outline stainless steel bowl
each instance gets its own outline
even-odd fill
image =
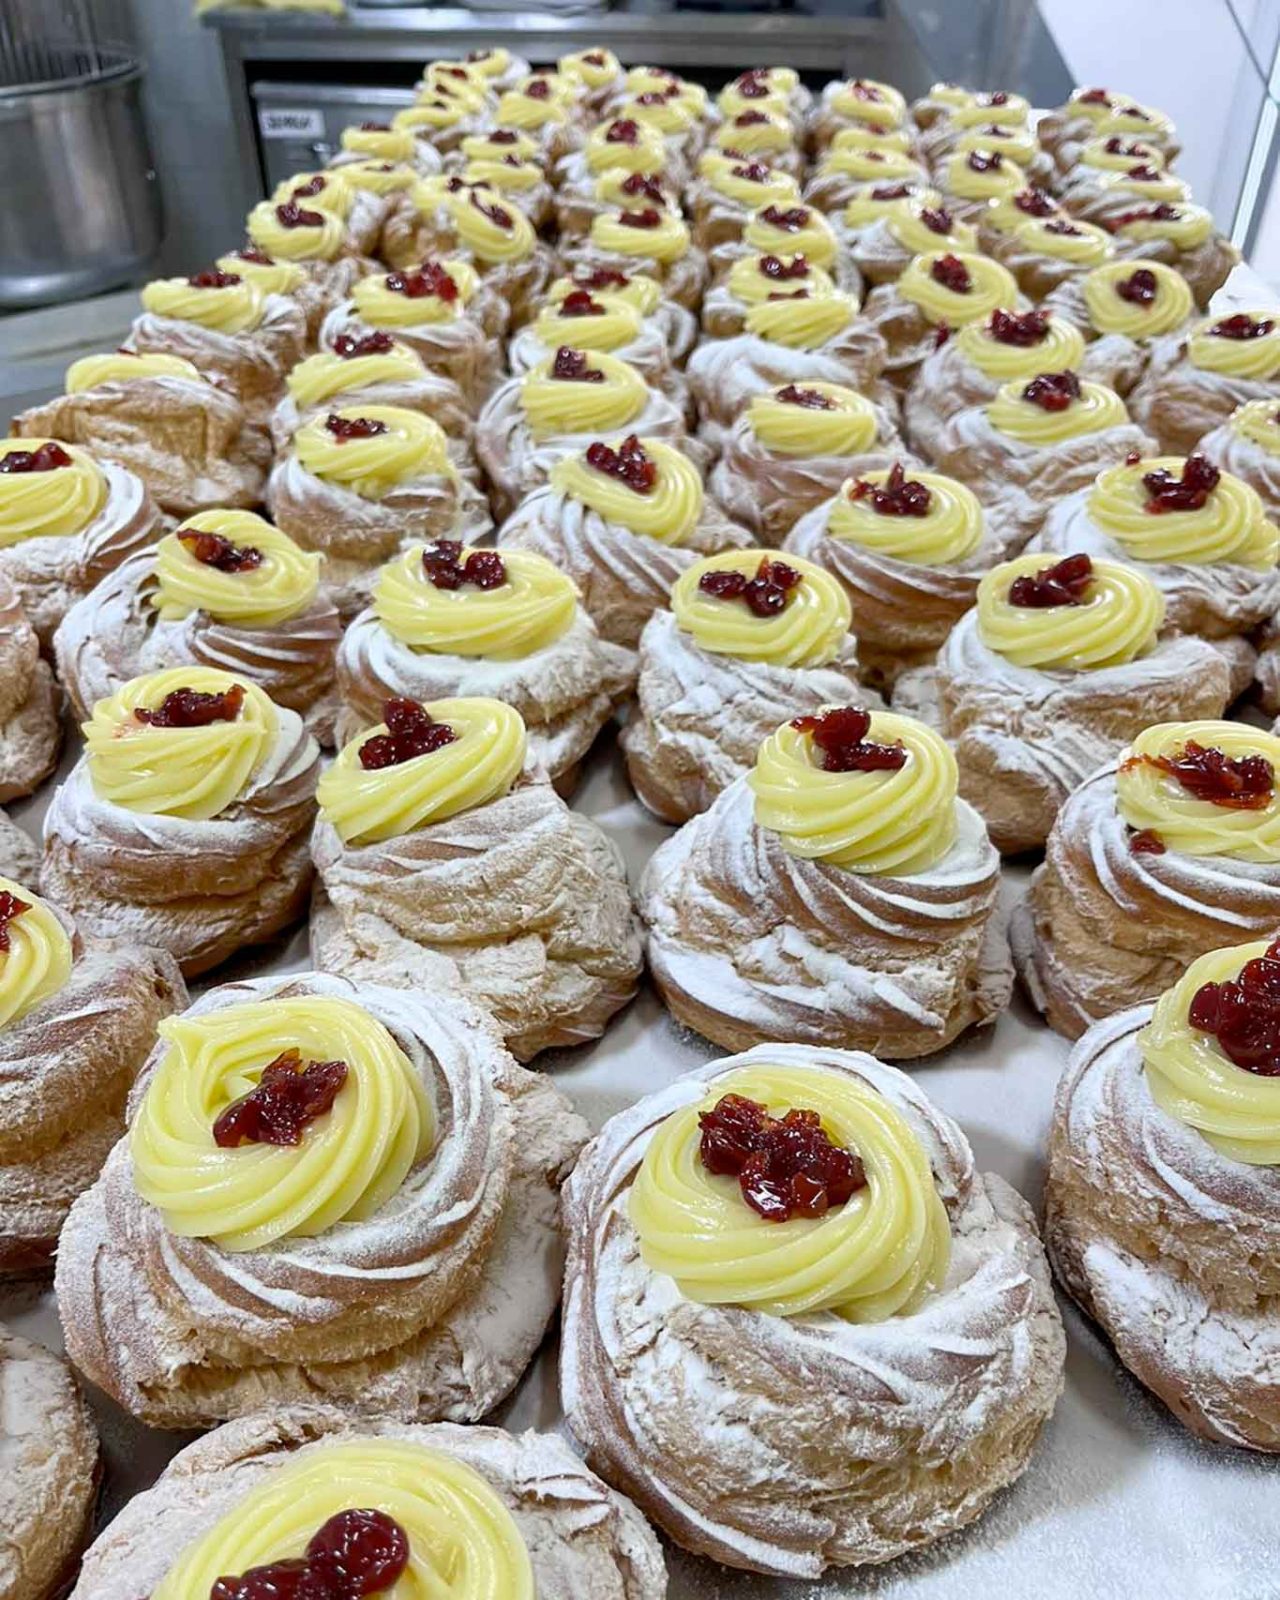
[[[98,292],[128,281],[155,252],[161,235],[161,210],[140,104],[141,66],[134,58],[121,56],[77,76],[0,88],[0,304],[8,309],[49,303]]]

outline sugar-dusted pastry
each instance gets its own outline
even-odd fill
[[[437,149],[415,129],[407,127],[396,128],[389,122],[367,120],[345,127],[340,137],[339,150],[330,163],[331,168],[338,171],[350,182],[355,181],[351,169],[382,164],[411,170],[419,176],[433,176],[441,171],[441,156]]]
[[[1097,1022],[1080,1041],[1057,1091],[1046,1190],[1046,1239],[1059,1280],[1109,1336],[1122,1363],[1193,1432],[1212,1442],[1272,1453],[1280,1451],[1280,1389],[1275,1370],[1280,1337],[1276,1324],[1277,1166],[1280,1162],[1280,1057],[1276,1048],[1275,987],[1280,975],[1280,947],[1268,936],[1201,955],[1155,1001]]]
[[[560,76],[571,84],[573,100],[580,110],[599,115],[609,99],[621,89],[625,73],[615,54],[605,47],[590,47],[560,57],[556,65]]]
[[[101,1476],[98,1438],[90,1410],[68,1366],[61,1358],[0,1325],[0,1392],[6,1399],[0,1418],[0,1449],[5,1461],[5,1550],[0,1572],[3,1593],[12,1600],[39,1600],[66,1592],[76,1573],[80,1551],[92,1535]]]
[[[839,229],[852,260],[868,284],[888,283],[901,276],[918,254],[936,251],[973,253],[977,248],[976,229],[961,221],[940,205],[932,206],[913,199],[904,199],[885,206],[873,205],[852,212],[862,219],[852,225],[848,219],[850,206]]]
[[[312,1404],[273,1408],[224,1426],[182,1450],[153,1486],[127,1504],[87,1554],[74,1600],[132,1600],[141,1584],[155,1600],[202,1600],[207,1593],[247,1594],[246,1581],[301,1596],[317,1570],[315,1593],[407,1597],[448,1594],[458,1600],[500,1595],[509,1600],[664,1600],[666,1580],[660,1544],[637,1509],[593,1475],[556,1435],[401,1421],[388,1414],[355,1417],[338,1407]],[[334,1586],[325,1578],[336,1562],[345,1579]]]
[[[306,342],[313,341],[324,315],[366,268],[363,261],[354,257],[344,257],[333,263],[308,264],[275,257],[248,239],[243,245],[218,257],[214,265],[218,272],[238,277],[258,291],[263,297],[277,295],[294,301],[305,317]]]
[[[915,1058],[941,1049],[972,1024],[990,1023],[1008,1002],[1012,979],[1003,933],[994,922],[1000,863],[980,815],[958,796],[956,758],[936,732],[910,719],[846,704],[787,722],[761,745],[754,768],[656,851],[642,880],[638,904],[649,929],[648,958],[656,984],[676,1019],[726,1048],[778,1040],[873,1049],[886,1058]]]
[[[712,118],[704,102],[685,92],[686,88],[705,94],[700,85],[686,85],[672,91],[670,85],[656,85],[651,88],[628,92],[611,102],[608,111],[617,120],[634,121],[659,133],[663,141],[666,163],[690,169],[704,145],[709,122]]]
[[[353,283],[367,268],[367,258],[362,252],[378,241],[388,203],[380,197],[348,186],[334,174],[331,179],[317,174],[335,193],[344,193],[353,203],[357,195],[363,220],[360,243],[349,233],[344,216],[331,209],[324,209],[309,199],[264,200],[251,211],[245,223],[250,247],[272,261],[271,277],[275,275],[275,263],[288,263],[302,273],[302,285],[296,290],[296,301],[306,313],[309,333],[325,310],[348,294]],[[235,265],[218,269],[253,283],[253,277]],[[265,295],[282,292],[260,281],[254,285]]]
[[[129,346],[143,355],[171,355],[189,361],[200,373],[236,396],[242,403],[251,421],[263,424],[281,394],[286,373],[305,353],[308,317],[298,301],[283,293],[264,293],[245,275],[218,268],[183,278],[156,280],[144,287],[141,296],[143,311],[131,326]]]
[[[325,319],[319,336],[322,353],[359,343],[379,330],[415,353],[429,370],[453,382],[473,414],[493,390],[503,371],[500,337],[506,330],[508,306],[464,259],[447,258],[426,260],[413,268],[364,278],[355,285],[351,298],[336,306]]]
[[[1136,102],[1115,91],[1094,87],[1078,87],[1063,106],[1050,111],[1038,124],[1037,133],[1044,148],[1055,154],[1062,149],[1064,169],[1073,165],[1071,147],[1096,138],[1106,139],[1113,136],[1142,139],[1158,146],[1168,164],[1180,153],[1173,122],[1162,112]]]
[[[1280,518],[1280,391],[1273,397],[1243,403],[1225,420],[1201,439],[1195,451],[1220,470],[1244,482],[1257,492],[1268,520],[1275,522]]]
[[[95,706],[84,727],[86,752],[55,792],[45,820],[42,889],[70,913],[89,940],[128,940],[171,952],[187,977],[205,971],[249,944],[264,942],[296,920],[304,909],[311,876],[307,847],[319,767],[319,750],[296,712],[274,705],[256,684],[226,671],[192,664],[141,676]]]
[[[1060,499],[1050,510],[1035,548],[1070,553],[1081,552],[1131,564],[1145,572],[1164,593],[1169,624],[1180,631],[1219,641],[1236,640],[1244,650],[1246,679],[1251,654],[1242,641],[1280,606],[1280,530],[1267,516],[1256,491],[1241,479],[1221,471],[1201,455],[1186,458],[1150,456],[1123,460],[1101,472],[1094,483]]]
[[[958,123],[953,119],[937,124],[921,137],[919,146],[922,156],[939,171],[945,171],[948,160],[975,154],[984,157],[997,156],[1021,169],[1024,180],[1038,185],[1054,182],[1058,176],[1052,157],[1040,147],[1035,130],[1026,118],[1001,122],[988,119],[974,122],[969,114],[962,113],[963,120]]]
[[[1084,337],[1074,323],[1042,309],[1021,312],[997,307],[988,317],[967,323],[925,355],[906,394],[903,411],[906,432],[913,447],[927,460],[936,457],[945,425],[961,410],[993,401],[1002,384],[1020,379],[1027,382],[1043,371],[1079,370],[1085,351]]]
[[[127,1132],[110,1153],[101,1178],[73,1209],[63,1234],[55,1282],[68,1353],[78,1367],[130,1413],[155,1427],[199,1427],[275,1405],[326,1397],[352,1411],[472,1421],[488,1412],[515,1386],[558,1304],[562,1245],[557,1192],[588,1131],[560,1090],[515,1066],[483,1012],[451,991],[413,993],[314,972],[223,984],[164,1024],[129,1100]]]
[[[470,60],[438,59],[426,63],[415,91],[419,98],[428,98],[435,93],[458,99],[469,106],[492,110],[498,95],[528,79],[530,70],[527,63],[518,75],[486,73],[477,69]]]
[[[848,477],[891,465],[903,453],[891,411],[844,385],[819,382],[802,385],[783,384],[756,394],[721,439],[721,453],[708,479],[708,490],[736,522],[765,543],[778,544],[802,517],[830,499]]]
[[[561,295],[549,297],[536,316],[521,329],[510,342],[507,353],[511,372],[519,377],[553,358],[562,345],[585,351],[603,351],[619,358],[641,375],[649,385],[663,390],[676,404],[688,409],[688,392],[683,376],[673,364],[666,332],[658,318],[646,316],[634,299],[606,291],[597,292],[569,287]]]
[[[1038,531],[1046,516],[1065,496],[1091,483],[1101,469],[1133,453],[1140,457],[1152,453],[1152,440],[1132,421],[1119,394],[1104,385],[1079,378],[1069,369],[1003,383],[990,403],[965,408],[950,419],[939,436],[934,459],[939,470],[968,484],[984,504],[993,533],[1010,549],[1018,548]]]
[[[1054,215],[1046,218],[1028,217],[1011,231],[994,233],[991,242],[991,254],[1009,269],[1023,292],[1035,300],[1042,299],[1064,283],[1070,282],[1108,262],[1116,253],[1110,233],[1097,225],[1068,215]]]
[[[935,157],[953,148],[960,137],[976,129],[1008,133],[1023,131],[1029,122],[1031,108],[1024,96],[1007,91],[976,92],[951,83],[939,83],[932,86],[927,96],[912,104],[911,119],[922,132],[922,145]]]
[[[752,215],[769,204],[788,209],[800,204],[801,193],[794,175],[759,158],[735,158],[718,151],[708,151],[699,158],[697,176],[686,193],[694,240],[704,250],[739,240]]]
[[[660,282],[664,295],[691,310],[698,308],[707,280],[707,263],[702,251],[693,244],[687,222],[674,207],[656,205],[649,197],[641,195],[638,202],[602,212],[595,217],[584,240],[563,242],[560,255],[568,270],[580,266],[643,274]]]
[[[584,607],[606,641],[634,648],[649,617],[666,604],[673,582],[702,555],[750,545],[750,535],[731,521],[716,501],[705,493],[698,466],[676,442],[631,434],[609,445],[601,440],[561,453],[549,470],[548,482],[528,495],[498,529],[499,550],[528,550],[542,555],[576,584]]]
[[[470,459],[472,412],[456,382],[427,368],[418,352],[383,329],[358,336],[337,334],[328,347],[298,363],[288,374],[285,394],[271,416],[271,433],[277,452],[283,453],[302,425],[338,406],[383,405],[419,411],[433,419],[448,436],[450,450],[462,463]]]
[[[1205,208],[1186,202],[1166,202],[1136,206],[1108,216],[1107,224],[1119,256],[1160,260],[1176,268],[1187,281],[1200,307],[1207,308],[1213,295],[1220,289],[1241,257],[1237,246],[1214,228],[1212,216]]]
[[[1271,938],[1280,924],[1280,801],[1275,786],[1280,763],[1280,738],[1240,722],[1198,721],[1152,725],[1134,739],[1124,757],[1088,779],[1067,799],[1049,837],[1045,857],[1013,919],[1013,951],[1028,991],[1053,1028],[1071,1038],[1124,1008],[1154,999],[1197,958],[1242,938]]]
[[[713,446],[719,443],[755,397],[788,385],[806,388],[818,383],[874,392],[885,362],[886,344],[873,322],[859,314],[856,300],[837,291],[812,298],[765,300],[748,309],[742,332],[734,337],[706,340],[691,354],[686,371],[702,417],[701,435]]]
[[[293,174],[279,183],[269,198],[252,211],[246,228],[253,243],[279,258],[296,262],[331,261],[344,254],[368,257],[377,246],[386,209],[384,200],[370,188],[359,185],[345,169],[333,167],[326,170]],[[329,229],[305,218],[308,212],[318,212],[337,219],[342,226],[340,249],[331,250]]]
[[[534,138],[538,142],[541,158],[549,168],[573,148],[576,141],[575,118],[575,96],[576,80],[562,76],[550,68],[536,70],[518,84],[501,95],[493,111],[493,123],[500,128],[513,129]]]
[[[866,125],[876,129],[892,130],[903,128],[907,121],[906,103],[899,91],[888,83],[866,78],[855,78],[847,81],[833,80],[827,83],[813,104],[810,119],[810,135],[815,149],[820,152],[833,142],[841,131]]]
[[[414,103],[396,112],[391,120],[393,129],[411,132],[415,138],[428,142],[443,158],[459,149],[465,138],[485,132],[492,126],[493,106],[487,96],[461,98],[449,85],[438,81],[422,89]]]
[[[325,583],[345,616],[365,605],[372,571],[412,539],[481,535],[491,524],[483,491],[453,463],[444,431],[428,415],[396,406],[346,406],[318,413],[297,431],[286,453],[278,459],[267,485],[267,503],[275,523],[305,549],[319,551],[326,557]]]
[[[575,1044],[597,1036],[634,993],[642,967],[640,940],[620,853],[594,821],[569,808],[529,758],[526,731],[519,711],[492,698],[456,698],[428,702],[388,700],[381,722],[345,746],[320,783],[320,814],[312,845],[320,881],[310,929],[316,965],[354,979],[469,996],[491,1012],[511,1051],[522,1061],[549,1047]]]
[[[73,603],[132,554],[153,544],[167,526],[144,484],[133,473],[111,461],[97,461],[81,447],[43,438],[0,439],[0,584],[13,589],[29,623],[46,647],[57,625]]]
[[[527,60],[502,46],[478,47],[466,53],[463,62],[472,78],[479,81],[491,93],[500,94],[527,77],[531,69]],[[563,60],[560,67],[565,71]]]
[[[579,264],[551,282],[546,295],[547,302],[557,302],[582,289],[596,297],[605,294],[626,300],[646,319],[655,322],[662,331],[672,363],[681,367],[697,340],[699,328],[698,318],[685,307],[665,296],[660,283],[642,273]]]
[[[1187,335],[1196,311],[1189,284],[1174,269],[1162,263],[1119,260],[1103,264],[1074,279],[1064,281],[1047,296],[1041,309],[1076,324],[1088,342],[1079,368],[1083,374],[1128,395],[1145,375],[1150,361],[1168,338],[1180,342]]]
[[[812,103],[812,92],[801,80],[798,72],[792,67],[774,65],[749,68],[724,85],[716,98],[717,109],[724,115],[755,105],[763,104],[783,110],[795,123],[798,130],[803,130],[806,114]]]
[[[666,822],[681,823],[707,808],[724,789],[750,769],[759,746],[785,716],[820,711],[824,705],[866,696],[859,683],[849,601],[837,581],[814,564],[761,549],[744,549],[703,558],[684,571],[672,587],[670,609],[655,611],[640,637],[638,705],[628,720],[622,739],[631,783],[647,807]]]
[[[1269,310],[1253,310],[1208,318],[1157,341],[1152,348],[1145,378],[1132,396],[1134,414],[1168,452],[1189,453],[1203,437],[1226,420],[1239,406],[1255,400],[1270,400],[1280,394],[1280,316]]]
[[[989,254],[998,254],[1002,237],[1015,233],[1028,220],[1046,221],[1052,219],[1071,220],[1071,215],[1054,192],[1038,184],[1028,184],[990,202],[976,223],[981,248]]]
[[[375,581],[372,606],[357,617],[344,635],[337,662],[340,709],[337,735],[340,746],[381,720],[387,699],[422,701],[486,695],[516,707],[524,721],[531,756],[564,794],[572,789],[582,760],[606,722],[634,685],[635,661],[631,653],[601,639],[580,601],[573,580],[540,554],[523,550],[468,550],[454,540],[411,546],[382,569]]]
[[[331,743],[334,712],[334,657],[342,632],[338,611],[322,586],[322,560],[254,513],[222,509],[191,518],[152,549],[138,553],[104,579],[65,616],[53,640],[59,675],[77,719],[88,719],[96,702],[114,696],[131,678],[168,668],[196,665],[226,670],[258,686],[276,703],[298,713],[322,742]]]
[[[269,453],[259,431],[249,426],[244,408],[234,394],[203,377],[189,361],[178,356],[122,351],[84,357],[68,367],[63,393],[14,417],[10,431],[18,436],[48,438],[84,447],[99,459],[115,461],[141,479],[162,511],[181,516],[220,505],[249,507],[260,501]]]
[[[681,185],[678,175],[664,167],[649,171],[632,171],[620,166],[593,175],[588,183],[571,185],[556,192],[556,225],[562,250],[570,243],[579,245],[588,237],[597,218],[606,215],[613,216],[624,210],[635,212],[650,208],[679,218]]]
[[[1009,198],[1028,183],[1028,173],[1016,160],[995,150],[981,148],[953,152],[934,171],[934,179],[944,196],[944,204],[964,221],[978,224],[990,204]]]
[[[1160,145],[1135,135],[1113,133],[1105,135],[1093,133],[1084,141],[1072,141],[1058,153],[1056,187],[1069,206],[1077,192],[1094,189],[1100,178],[1106,174],[1126,171],[1139,164],[1163,170],[1171,165]]]
[[[794,1579],[815,1579],[828,1569],[884,1562],[974,1521],[999,1490],[1021,1475],[1062,1389],[1065,1340],[1032,1210],[998,1175],[978,1173],[966,1136],[905,1074],[859,1052],[779,1043],[704,1065],[611,1119],[585,1152],[565,1191],[570,1248],[561,1354],[561,1395],[569,1423],[598,1472],[626,1491],[677,1544],[732,1567]]]
[[[935,666],[898,680],[893,705],[934,720],[957,753],[961,792],[983,815],[995,846],[1007,854],[1041,847],[1068,795],[1154,721],[1218,719],[1233,697],[1231,665],[1214,644],[1192,635],[1166,632],[1164,595],[1141,569],[1081,553],[1064,557],[1033,552],[999,565],[981,578],[975,607],[961,617],[939,651]]]
[[[0,571],[0,804],[30,795],[55,771],[62,744],[61,703],[51,668],[41,657],[40,641],[25,614],[17,591]],[[0,847],[0,862],[8,858]]]
[[[896,458],[889,466],[853,472],[831,496],[798,519],[783,543],[784,551],[820,565],[841,584],[851,603],[864,673],[890,685],[902,670],[931,661],[952,628],[975,603],[980,577],[1000,558],[1001,548],[988,531],[982,508],[972,491],[954,479],[918,470]]]
[[[765,161],[797,178],[802,174],[806,164],[803,150],[797,142],[797,130],[793,118],[779,105],[770,106],[758,103],[728,112],[713,131],[706,149],[717,154]]]
[[[608,352],[575,348],[565,345],[525,373],[502,384],[480,414],[476,427],[476,453],[488,477],[495,513],[504,519],[525,496],[545,486],[557,461],[584,452],[593,442],[615,445],[632,434],[680,445],[685,439],[685,409],[660,390],[649,386],[639,372]]]
[[[1190,202],[1191,192],[1187,183],[1166,167],[1139,162],[1119,171],[1098,173],[1090,184],[1078,186],[1070,197],[1070,207],[1077,215],[1108,228],[1136,210],[1146,210],[1162,205],[1180,207]]]
[[[554,174],[558,202],[562,207],[566,200],[590,201],[595,198],[597,182],[605,173],[623,172],[643,176],[666,174],[678,182],[684,182],[689,166],[679,155],[669,149],[660,131],[628,115],[600,121],[586,133],[579,148],[574,149],[557,163]]]
[[[914,189],[929,186],[928,170],[911,151],[910,141],[902,130],[875,132],[846,130],[821,156],[804,188],[804,198],[807,203],[833,216],[847,209],[867,187],[900,187]]]
[[[17,876],[33,882],[38,878],[40,853],[37,843],[4,812],[0,809],[0,862],[4,863],[7,870]]]
[[[737,240],[721,243],[710,252],[709,263],[713,280],[717,284],[730,275],[744,257],[766,260],[780,259],[792,267],[799,258],[812,268],[820,269],[825,277],[856,300],[861,300],[863,283],[832,223],[816,208],[808,205],[790,206],[768,203],[751,215]],[[776,298],[785,293],[804,298],[798,291],[813,287],[802,282],[771,284]]]
[[[976,252],[947,250],[926,251],[915,257],[894,281],[881,284],[869,293],[863,313],[886,345],[885,375],[903,387],[910,383],[924,358],[958,329],[972,322],[984,321],[996,310],[1017,311],[1026,305],[1011,274],[998,263]]]
[[[723,274],[709,289],[703,300],[700,321],[704,338],[727,339],[741,334],[746,327],[749,314],[755,307],[830,298],[838,291],[830,273],[802,252],[776,254],[768,251],[739,253]]]

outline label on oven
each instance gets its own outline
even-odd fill
[[[325,132],[324,114],[321,109],[305,108],[260,108],[258,118],[260,131],[263,139],[321,138]]]

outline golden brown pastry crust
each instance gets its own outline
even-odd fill
[[[1194,366],[1187,357],[1185,330],[1153,342],[1145,375],[1128,400],[1133,418],[1157,439],[1162,453],[1188,455],[1205,435],[1225,423],[1239,406],[1258,399],[1277,399],[1280,407],[1280,389],[1275,380],[1257,380],[1205,370]]]
[[[462,395],[467,411],[473,416],[492,392],[505,371],[502,337],[506,330],[506,305],[487,284],[482,283],[467,314],[448,321],[396,327],[393,338],[411,348],[422,360],[429,371],[451,381]],[[355,301],[345,300],[335,307],[325,319],[318,336],[321,348],[332,352],[336,340],[346,335],[360,340],[376,330],[361,319]],[[343,405],[354,403],[345,394],[340,400]],[[500,317],[493,312],[494,305],[503,308]]]
[[[61,698],[48,664],[41,659],[39,639],[25,616],[16,591],[0,571],[0,804],[31,795],[56,768],[62,743]]]

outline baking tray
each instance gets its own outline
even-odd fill
[[[971,1529],[885,1567],[836,1573],[821,1581],[779,1581],[735,1573],[668,1548],[671,1600],[833,1600],[836,1596],[887,1595],[896,1600],[1165,1600],[1259,1600],[1280,1595],[1280,1505],[1276,1462],[1242,1451],[1210,1446],[1193,1438],[1123,1370],[1090,1324],[1064,1305],[1068,1336],[1066,1391],[1024,1477]],[[967,1131],[981,1168],[996,1171],[1038,1205],[1054,1087],[1069,1050],[1019,998],[996,1025],[913,1070],[923,1087]],[[647,985],[597,1044],[538,1057],[595,1129],[611,1115],[718,1052],[677,1026]],[[633,884],[653,850],[672,831],[646,814],[630,793],[620,755],[610,740],[593,755],[574,805],[597,820],[622,849]],[[154,1480],[170,1456],[191,1436],[144,1429],[99,1393],[92,1394],[108,1461],[102,1520]],[[494,1420],[514,1429],[561,1429],[554,1334]],[[51,1348],[62,1348],[52,1291],[37,1284],[0,1288],[0,1319]],[[300,930],[285,943],[256,952],[220,971],[219,981],[253,972],[290,972],[307,967],[306,938]],[[52,784],[35,799],[9,811],[36,838]],[[1025,885],[1027,868],[1005,868],[1005,911]]]

